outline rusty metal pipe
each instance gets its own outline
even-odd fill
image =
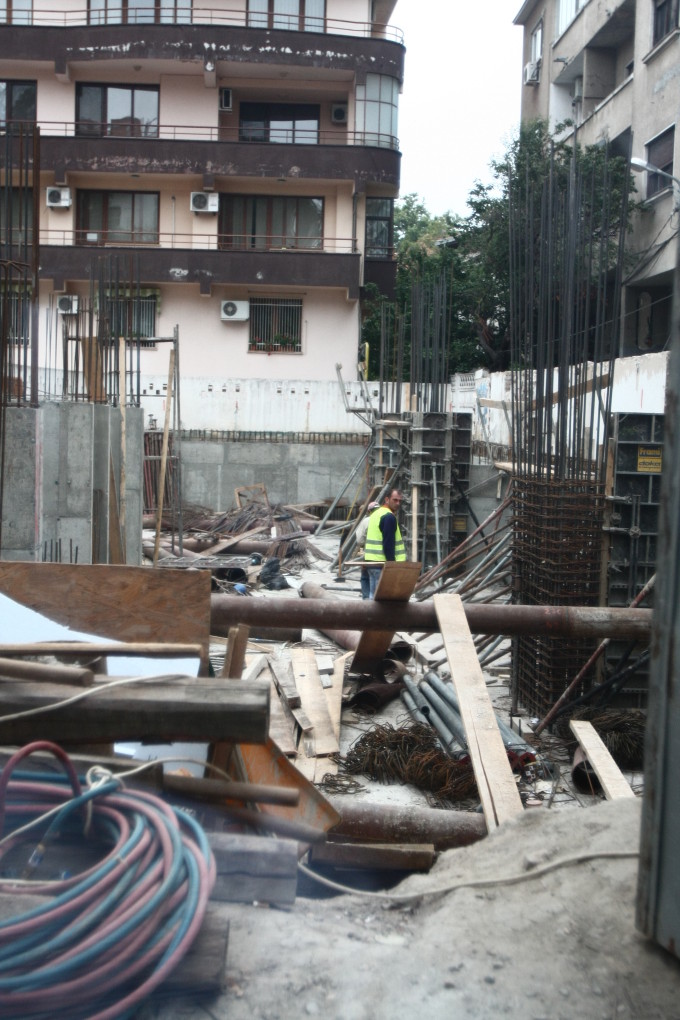
[[[483,814],[453,810],[442,810],[411,805],[385,805],[350,803],[346,798],[329,795],[328,799],[341,816],[340,822],[331,830],[333,838],[342,835],[365,841],[371,840],[400,843],[432,843],[438,850],[469,845],[487,836],[486,824]]]
[[[382,603],[371,600],[344,600],[332,598],[306,597],[307,585],[302,585],[303,599],[265,598],[247,598],[216,593],[211,595],[211,633],[226,634],[229,627],[241,623],[250,625],[283,628],[313,628],[328,634],[328,630],[377,630],[434,633],[440,630],[434,604],[430,602]],[[619,637],[649,641],[651,631],[652,609],[581,607],[528,606],[464,603],[463,607],[471,633],[518,634],[543,634],[551,636],[588,638]]]

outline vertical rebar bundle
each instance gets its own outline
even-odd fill
[[[516,603],[550,605],[596,605],[599,601],[604,491],[614,358],[617,352],[623,247],[627,213],[627,188],[620,186],[621,171],[604,152],[601,159],[582,160],[574,150],[568,167],[551,152],[549,171],[541,180],[513,180],[510,190],[510,280],[513,431],[513,596]],[[542,637],[516,638],[513,648],[513,697],[529,712],[541,715],[555,702],[592,647]]]

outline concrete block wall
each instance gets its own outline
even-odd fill
[[[282,443],[210,442],[182,439],[182,490],[184,502],[223,512],[235,507],[234,489],[240,486],[265,484],[270,502],[292,504],[336,498],[365,450],[360,444],[315,443]],[[351,502],[363,478],[360,472],[345,495]]]

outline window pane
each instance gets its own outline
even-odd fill
[[[280,29],[297,30],[299,26],[299,12],[300,0],[274,0],[274,8],[273,28]]]
[[[267,18],[268,6],[268,0],[248,0],[248,25],[252,27],[267,27],[268,17]]]
[[[36,113],[36,85],[32,82],[14,82],[11,86],[11,101],[9,113],[11,118],[19,120],[35,121]]]
[[[366,199],[366,208],[367,216],[391,218],[392,212],[392,200],[387,198],[380,198],[370,197]]]
[[[128,88],[119,88],[111,86],[106,90],[107,112],[107,122],[109,126],[109,134],[113,136],[128,135],[135,133],[132,129],[133,125],[132,118],[132,91]]]
[[[310,31],[323,31],[325,22],[325,0],[305,0],[305,6],[304,29]]]
[[[294,125],[292,120],[277,119],[270,122],[269,141],[276,143],[292,143],[294,139]]]
[[[134,23],[138,24],[145,23],[154,23],[155,17],[155,0],[128,0],[128,23]]]
[[[323,199],[315,199],[300,199],[298,207],[298,242],[300,247],[315,248],[320,248],[322,244],[323,219]]]
[[[132,217],[133,193],[109,193],[108,198],[108,241],[113,242],[131,241],[132,236]]]
[[[369,100],[378,100],[380,97],[380,82],[381,76],[374,74],[368,74],[366,80],[366,98]]]
[[[134,197],[134,241],[152,243],[158,241],[158,196],[154,194],[137,194]]]
[[[318,120],[308,119],[301,119],[295,121],[295,142],[302,144],[316,144],[318,141]]]
[[[157,89],[134,89],[133,108],[135,124],[139,125],[139,134],[144,137],[156,137],[158,133],[158,102],[159,98]]]
[[[285,206],[286,200],[282,198],[273,198],[272,203],[271,230],[271,247],[283,247],[285,243],[284,237],[285,231]]]
[[[8,87],[6,82],[0,82],[0,120],[6,120],[7,112],[7,93]]]
[[[176,23],[181,24],[190,24],[192,21],[192,0],[177,0],[176,7]]]
[[[103,117],[102,105],[103,93],[101,88],[97,86],[82,85],[77,87],[76,114],[76,133],[80,135],[89,135],[93,136],[101,134]]]

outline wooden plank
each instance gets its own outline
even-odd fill
[[[0,593],[66,626],[101,637],[131,642],[163,642],[200,644],[201,648],[201,670],[206,676],[209,668],[208,652],[210,636],[210,597],[211,579],[209,571],[155,570],[145,567],[96,564],[62,564],[27,562],[0,562]]]
[[[310,863],[329,865],[342,868],[421,871],[429,871],[435,859],[435,848],[433,844],[406,844],[341,842],[333,840],[315,845],[310,849]]]
[[[291,658],[296,687],[301,697],[301,706],[311,723],[314,735],[315,755],[322,756],[339,752],[339,747],[337,738],[334,732],[328,709],[328,705],[317,669],[314,649],[303,647],[291,649]]]
[[[469,751],[488,830],[521,813],[523,808],[481,669],[460,595],[435,595],[433,600],[443,638],[452,678],[460,706],[460,712],[465,728]]]
[[[339,739],[340,733],[343,689],[346,663],[351,658],[353,653],[349,651],[340,656],[335,660],[331,687],[325,689],[325,695],[328,703],[329,713],[335,735]]]
[[[269,726],[269,686],[258,681],[245,684],[239,681],[212,680],[181,677],[170,680],[155,678],[114,686],[101,681],[74,696],[74,688],[63,684],[7,680],[0,684],[0,744],[18,745],[34,740],[37,731],[42,739],[57,742],[81,743],[85,735],[88,742],[133,741],[163,744],[175,741],[200,742],[236,741],[265,742]],[[41,708],[40,714],[14,716]]]
[[[598,778],[607,800],[636,796],[600,736],[589,721],[581,720],[570,720],[570,727]]]
[[[290,714],[285,711],[280,700],[279,693],[270,671],[266,670],[270,685],[270,715],[269,736],[286,756],[296,755],[295,723]]]
[[[246,664],[241,676],[244,682],[247,682],[258,678],[268,664],[267,655],[260,653],[255,656],[250,655],[246,655]]]
[[[249,635],[249,627],[239,623],[236,627],[229,628],[228,642],[222,667],[219,676],[238,680],[242,675]]]
[[[299,692],[297,690],[291,661],[289,653],[277,654],[279,655],[270,656],[269,661],[270,667],[274,675],[275,682],[283,699],[290,708],[300,707],[301,703]]]
[[[388,562],[383,565],[381,576],[375,595],[375,601],[384,602],[407,602],[412,594],[421,571],[421,563],[407,561],[405,562]],[[350,668],[350,672],[368,672],[382,661],[389,648],[395,631],[363,631]]]
[[[222,833],[212,833],[207,836],[216,861],[216,881],[211,896],[211,900],[231,902],[257,902],[288,906],[295,902],[297,889],[298,859],[297,843],[289,839],[242,834]]]

